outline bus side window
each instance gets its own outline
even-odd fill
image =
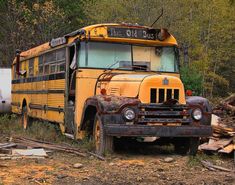
[[[54,62],[53,64],[50,64],[50,74],[58,72],[57,71],[57,66]]]
[[[45,64],[44,67],[44,74],[49,74],[49,64]]]
[[[56,61],[56,52],[54,51],[50,52],[49,52],[44,55],[44,74],[55,73],[56,71],[56,65],[54,64]]]
[[[39,75],[42,75],[43,73],[43,55],[39,56],[39,62],[38,67]]]
[[[66,52],[65,48],[64,48],[57,50],[56,53],[57,71],[58,72],[64,72],[65,70],[65,58]]]
[[[61,62],[63,63],[59,63],[58,66],[58,72],[65,72],[65,62]]]
[[[33,58],[29,60],[29,75],[30,77],[34,76],[34,58]]]

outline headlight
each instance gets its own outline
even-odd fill
[[[198,121],[201,120],[202,116],[202,112],[201,109],[197,108],[193,110],[192,115],[193,118]]]
[[[131,121],[135,119],[135,113],[133,109],[129,108],[125,108],[123,112],[124,117],[129,121]]]

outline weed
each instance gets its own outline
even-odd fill
[[[88,136],[84,138],[81,142],[82,147],[88,150],[89,151],[93,151],[95,146],[94,145],[94,141],[93,143],[92,139]]]
[[[44,141],[50,141],[57,142],[63,140],[62,138],[63,136],[60,132],[57,125],[49,123],[50,122],[34,121],[30,127],[26,130],[26,135],[27,135],[36,139],[38,139]]]
[[[12,133],[16,133],[20,131],[19,117],[18,117],[14,114],[8,115],[10,114],[3,114],[5,115],[0,115],[0,134],[6,134],[10,135]]]
[[[219,159],[219,156],[217,155],[207,155],[203,153],[199,153],[201,154],[197,154],[196,156],[189,156],[188,162],[188,166],[191,167],[199,166],[201,165],[201,161],[204,160],[211,161],[215,161]]]

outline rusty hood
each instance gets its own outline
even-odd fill
[[[108,95],[121,96],[123,97],[138,98],[144,103],[150,103],[151,89],[157,89],[155,90],[162,89],[172,89],[172,96],[174,96],[174,89],[178,89],[180,93],[179,98],[179,102],[185,104],[184,86],[183,85],[182,81],[177,77],[166,75],[156,74],[150,73],[152,74],[119,74],[115,75],[107,82],[105,86],[102,87],[106,89],[107,96]]]

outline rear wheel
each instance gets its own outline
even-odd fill
[[[26,130],[30,125],[30,119],[28,115],[28,113],[27,106],[24,106],[22,110],[22,117],[21,124],[24,130]]]
[[[95,147],[95,152],[99,155],[103,155],[107,152],[109,152],[109,153],[113,151],[113,138],[112,136],[108,136],[106,135],[104,130],[104,126],[99,115],[97,114],[96,114],[94,122],[93,133],[93,140]]]

